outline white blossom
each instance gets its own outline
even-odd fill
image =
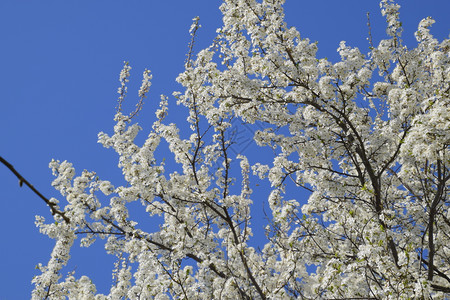
[[[117,153],[125,184],[114,184],[89,171],[77,173],[71,163],[53,160],[49,165],[56,178],[52,184],[65,199],[49,201],[59,210],[54,223],[37,216],[36,224],[41,232],[56,241],[47,265],[38,264],[39,275],[34,278],[33,298],[78,299],[397,299],[447,298],[450,292],[448,263],[450,259],[449,165],[450,117],[449,84],[450,72],[449,39],[440,42],[431,35],[430,26],[435,22],[430,17],[421,21],[415,34],[418,43],[415,48],[407,48],[401,39],[402,29],[398,4],[390,0],[380,1],[381,11],[387,22],[387,37],[366,54],[342,41],[338,49],[341,58],[335,62],[317,56],[317,46],[284,22],[283,1],[224,0],[220,8],[224,21],[212,45],[194,55],[191,44],[184,72],[176,78],[184,90],[173,94],[177,102],[188,109],[187,119],[167,124],[169,97],[161,96],[159,110],[144,143],[137,146],[135,139],[142,128],[121,112],[121,105],[125,98],[131,68],[127,62],[120,74],[119,105],[112,134],[100,133],[97,140],[106,148],[112,148]],[[108,295],[97,294],[96,286],[86,275],[70,273],[63,277],[73,244],[79,235],[81,246],[90,247],[98,238],[105,239],[105,251],[117,258],[113,275],[114,283]],[[234,153],[232,131],[238,122],[252,129],[256,150],[268,154],[264,157],[250,153]],[[134,220],[130,207],[140,203],[143,211],[159,225],[152,231]],[[142,101],[149,91],[151,75],[146,69],[139,94]],[[255,218],[254,210],[263,207],[266,219],[262,227]],[[253,234],[266,233],[266,240],[256,247]],[[195,39],[199,19],[195,18],[189,32]],[[269,188],[265,195],[255,193],[260,182]],[[158,157],[161,152],[177,165],[173,167]],[[309,192],[305,199],[300,190]],[[181,127],[192,130],[187,135]]]

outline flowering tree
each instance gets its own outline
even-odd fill
[[[55,221],[48,222],[42,217],[36,217],[41,232],[56,240],[48,264],[38,266],[41,274],[34,278],[33,298],[70,299],[167,299],[172,298],[195,299],[334,299],[443,298],[450,293],[450,278],[449,145],[450,39],[439,42],[430,34],[431,18],[421,20],[416,33],[417,47],[409,50],[402,42],[398,5],[389,0],[380,1],[381,10],[387,21],[387,38],[364,54],[342,42],[338,49],[341,59],[337,64],[316,56],[317,46],[285,24],[281,0],[224,0],[221,8],[224,23],[212,45],[193,56],[192,42],[184,72],[177,77],[185,92],[173,94],[189,110],[188,123],[192,132],[188,138],[180,136],[177,124],[166,124],[168,97],[162,96],[156,119],[144,144],[140,147],[133,142],[140,127],[131,120],[140,109],[150,86],[151,72],[145,71],[137,110],[128,116],[121,111],[131,67],[126,63],[120,75],[119,104],[113,135],[99,133],[99,142],[117,152],[126,184],[119,187],[98,178],[94,172],[83,171],[78,177],[70,162],[51,161],[50,166],[56,176],[53,185],[65,199],[64,203],[52,198],[48,200]],[[98,238],[105,239],[105,252],[118,257],[110,295],[96,295],[96,287],[88,277],[62,272],[70,256],[70,250],[78,236],[82,246],[89,246]],[[253,162],[243,155],[233,155],[229,135],[234,119],[250,125],[264,124],[253,138],[259,146],[274,149],[271,163]],[[251,203],[268,201],[267,242],[258,249],[249,245],[253,231]],[[150,218],[163,221],[155,231],[144,230],[129,214],[129,203],[139,201]],[[166,142],[180,170],[168,171],[165,162],[157,160],[155,154],[162,140]],[[270,182],[271,190],[266,199],[253,199],[252,186],[261,180]],[[310,193],[309,199],[297,199],[296,189],[307,189]],[[194,19],[191,31],[193,38],[198,27],[198,19]]]

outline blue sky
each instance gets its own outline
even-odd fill
[[[103,131],[111,133],[119,83],[118,76],[124,61],[129,61],[133,68],[126,109],[133,109],[143,70],[149,67],[154,77],[149,97],[137,120],[144,129],[140,137],[145,137],[152,120],[161,93],[168,95],[181,88],[175,82],[176,76],[182,71],[189,38],[188,30],[194,16],[200,16],[201,29],[194,49],[199,50],[211,43],[216,29],[221,25],[220,0],[125,1],[109,0],[39,0],[1,0],[0,5],[0,25],[2,69],[0,73],[0,155],[7,160],[46,196],[61,198],[51,186],[52,177],[48,164],[52,158],[71,161],[79,172],[84,169],[96,171],[100,178],[120,183],[121,173],[117,166],[117,157],[114,152],[97,144],[97,133]],[[3,230],[0,245],[0,300],[29,298],[32,287],[30,281],[36,273],[34,266],[40,262],[46,264],[54,242],[40,234],[34,224],[36,214],[52,218],[45,203],[25,187],[20,188],[16,178],[4,166],[0,166],[0,226]],[[337,60],[336,50],[341,40],[346,40],[350,46],[359,46],[363,53],[367,50],[366,12],[370,11],[375,44],[384,33],[384,21],[379,14],[378,1],[345,0],[341,1],[313,1],[287,0],[285,6],[288,25],[297,27],[302,36],[319,42],[319,56]],[[431,15],[437,20],[431,31],[440,39],[448,37],[450,26],[446,12],[450,11],[450,2],[446,0],[410,1],[401,1],[401,18],[405,27],[404,38],[408,45],[414,45],[413,34],[421,18]],[[85,274],[94,279],[100,292],[106,292],[111,282],[112,258],[101,252],[99,243],[94,249],[78,249],[72,254],[78,276]],[[185,111],[171,104],[171,120],[185,120]],[[258,148],[251,144],[243,154],[250,154]]]

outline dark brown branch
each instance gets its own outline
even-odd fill
[[[431,287],[436,291],[440,291],[446,293],[450,293],[450,287],[446,287],[434,284],[431,284]]]
[[[434,266],[433,270],[436,274],[442,278],[446,279],[450,284],[450,277],[449,277],[444,273],[436,268],[436,266]],[[418,255],[419,260],[429,268],[429,262],[423,258],[419,256]]]
[[[65,213],[57,209],[57,204],[52,202],[38,191],[35,187],[24,178],[11,164],[2,157],[0,155],[0,162],[2,162],[19,180],[19,185],[21,188],[24,183],[26,185],[38,196],[50,207],[52,215],[56,214],[60,216],[64,219],[65,222],[69,224],[70,222],[69,218],[65,215]]]
[[[441,160],[437,160],[437,167],[439,183],[438,188],[433,201],[430,208],[428,229],[428,241],[429,255],[428,276],[428,280],[433,280],[434,268],[435,245],[434,244],[434,228],[435,216],[437,212],[437,207],[441,200],[441,198],[444,192],[445,182],[441,179],[443,179],[441,168]]]

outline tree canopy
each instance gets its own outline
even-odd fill
[[[283,0],[224,0],[220,8],[223,14],[223,24],[210,46],[194,54],[193,46],[199,21],[196,17],[190,30],[192,37],[184,72],[176,79],[184,88],[172,96],[190,111],[187,120],[166,124],[169,97],[162,96],[153,125],[143,146],[134,142],[140,128],[132,118],[140,111],[151,84],[150,70],[144,72],[136,111],[126,115],[121,105],[125,99],[131,67],[127,62],[120,74],[119,101],[113,134],[99,133],[99,143],[116,151],[126,184],[113,184],[86,170],[77,176],[74,167],[67,161],[52,161],[50,165],[56,178],[52,183],[65,200],[48,199],[54,221],[36,217],[40,231],[56,241],[48,263],[39,265],[40,274],[33,279],[35,299],[171,299],[354,299],[443,298],[450,295],[449,145],[450,141],[450,39],[439,41],[430,34],[433,18],[422,19],[416,32],[417,45],[413,48],[403,45],[398,3],[382,0],[379,7],[387,22],[387,37],[376,44],[369,35],[370,48],[367,54],[342,42],[339,47],[340,62],[317,57],[317,46],[284,22]],[[106,253],[118,257],[110,295],[97,294],[95,285],[86,275],[63,272],[77,237],[84,247],[104,238]],[[232,152],[233,140],[228,134],[237,120],[255,129],[254,141],[261,147],[269,149],[272,156],[265,161],[254,162],[252,157]],[[267,202],[266,243],[255,247],[250,241],[255,230],[251,204]],[[129,204],[140,202],[144,211],[160,225],[151,232],[129,216]],[[179,170],[167,170],[165,161],[157,158],[156,151],[167,146],[170,156],[179,166]],[[266,182],[270,188],[266,198],[254,198],[252,190],[258,182]],[[298,190],[308,190],[309,199],[298,198]],[[190,135],[180,134],[180,128],[190,127]]]

